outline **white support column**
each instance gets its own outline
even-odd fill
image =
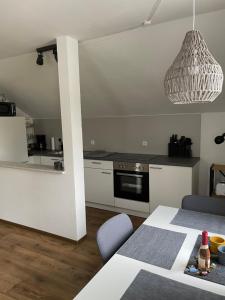
[[[81,239],[86,233],[85,197],[84,192],[84,179],[83,156],[82,126],[81,111],[79,64],[78,41],[68,36],[57,37],[58,65],[59,84],[62,124],[64,152],[64,157],[65,171],[70,180],[73,187],[73,193],[75,217],[75,229],[76,235],[75,240]],[[67,193],[72,191],[67,191],[65,186],[65,198],[67,197]]]

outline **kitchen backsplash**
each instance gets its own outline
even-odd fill
[[[101,149],[116,152],[141,153],[159,154],[166,155],[168,154],[168,142],[171,135],[175,133],[180,136],[182,135],[190,137],[193,143],[192,148],[193,156],[200,156],[200,142],[201,120],[201,114],[184,114],[182,115],[160,115],[156,116],[134,117],[99,118],[95,118],[83,119],[83,132],[84,150],[91,150]]]

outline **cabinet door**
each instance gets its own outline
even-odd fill
[[[192,194],[192,168],[184,167],[169,166],[155,165],[149,165],[150,195],[150,207],[151,213],[159,205],[161,205],[180,208],[182,199],[185,195]]]
[[[86,201],[100,204],[114,206],[114,200],[113,179],[113,171],[111,170],[94,169],[90,168],[86,168],[84,169],[85,179],[85,191]]]

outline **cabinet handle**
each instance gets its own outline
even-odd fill
[[[109,172],[100,172],[103,174],[111,175],[113,173]]]
[[[95,162],[93,161],[90,163],[94,164],[98,164],[99,165],[103,163],[99,162]]]
[[[160,170],[164,169],[161,167],[150,167],[150,169]]]

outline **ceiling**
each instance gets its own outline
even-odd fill
[[[31,52],[38,47],[48,44],[58,36],[63,35],[70,35],[79,40],[91,39],[124,30],[130,27],[141,24],[150,12],[155,0],[63,0],[1,0],[1,8],[0,45],[0,58],[9,57]],[[192,0],[163,0],[153,20],[154,24],[188,16],[191,15]],[[225,0],[197,0],[197,13],[204,13],[225,8]]]
[[[60,113],[57,65],[52,55],[48,54],[45,58],[45,66],[37,66],[35,62],[36,58],[35,48],[52,41],[58,36],[63,34],[70,35],[82,40],[104,35],[105,37],[83,41],[79,43],[82,111],[83,117],[96,117],[184,113],[195,113],[213,111],[225,111],[224,91],[213,104],[195,105],[172,105],[164,94],[163,81],[165,73],[179,51],[185,34],[192,27],[192,20],[190,16],[192,0],[163,0],[155,16],[153,25],[110,35],[141,22],[148,16],[153,0],[114,0],[109,7],[109,1],[97,0],[50,0],[46,1],[22,0],[1,0],[1,5],[4,9],[1,18],[3,26],[0,27],[0,58],[9,57],[4,59],[0,59],[0,93],[4,93],[24,111],[35,118],[60,118]],[[196,25],[201,31],[211,51],[225,71],[225,42],[223,38],[223,33],[225,29],[225,0],[197,0],[198,10],[203,13],[196,18]]]
[[[37,56],[35,52],[27,54],[5,59],[0,60],[0,94],[5,94],[8,100],[16,103],[17,106],[25,113],[34,118],[60,118],[60,112],[59,93],[57,64],[52,54],[48,53],[44,55],[44,65],[39,67],[36,63]]]
[[[186,18],[159,24],[98,39],[87,42],[80,45],[80,64],[82,107],[83,115],[89,117],[140,115],[208,112],[225,111],[225,91],[211,104],[201,104],[175,105],[171,103],[165,95],[164,91],[163,82],[166,71],[172,63],[179,51],[186,32],[190,29],[192,22],[191,17]],[[198,16],[196,26],[201,31],[206,42],[211,52],[221,65],[225,72],[225,42],[223,38],[225,27],[225,10],[214,12]]]

